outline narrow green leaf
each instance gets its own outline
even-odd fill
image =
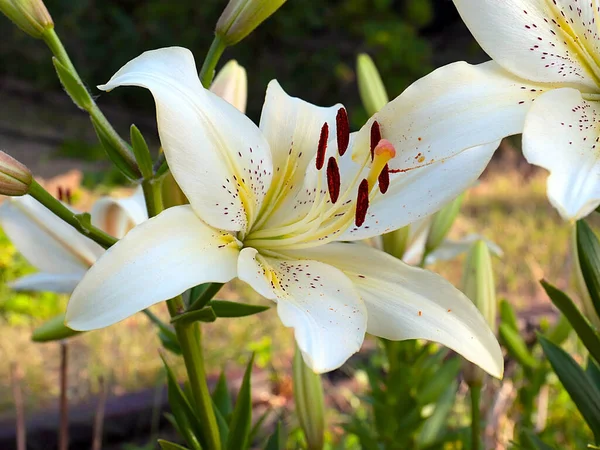
[[[160,439],[158,439],[158,443],[161,448],[161,450],[189,450],[189,449],[178,444],[164,440]]]
[[[517,360],[522,366],[530,368],[535,368],[538,363],[527,348],[526,344],[519,334],[509,324],[502,323],[499,327],[499,334],[502,341],[511,356]]]
[[[581,367],[577,364],[571,356],[543,336],[539,335],[538,337],[545,354],[558,377],[585,420],[595,435],[596,443],[600,442],[600,391],[592,382]]]
[[[225,373],[224,371],[221,371],[218,381],[212,394],[212,398],[215,405],[222,415],[225,418],[229,417],[233,409],[231,396],[228,388]]]
[[[110,138],[103,129],[101,124],[97,122],[92,116],[91,119],[92,123],[98,138],[109,158],[122,173],[130,179],[134,180],[138,179],[140,174],[136,173],[127,163],[123,158],[119,152],[114,146]]]
[[[39,327],[34,330],[32,334],[32,341],[37,342],[48,342],[60,340],[75,336],[81,334],[83,332],[70,329],[64,325],[65,314],[63,313],[49,320]]]
[[[199,290],[199,296],[196,298],[191,298],[189,307],[187,311],[192,311],[199,310],[205,307],[208,303],[216,295],[223,285],[222,283],[205,283],[205,284],[198,286]]]
[[[536,450],[555,450],[555,448],[549,445],[544,442],[531,430],[525,430],[522,436],[523,441],[526,441],[527,447]]]
[[[143,136],[138,128],[132,124],[130,128],[130,137],[133,153],[140,169],[142,176],[146,179],[150,179],[153,175],[153,163],[148,146]]]
[[[230,432],[227,444],[227,449],[232,450],[245,450],[250,444],[249,439],[249,435],[251,427],[252,413],[251,390],[251,384],[250,384],[252,368],[254,360],[254,353],[247,366],[239,392],[237,397],[235,406],[230,424]]]
[[[217,317],[226,318],[243,317],[253,315],[270,309],[270,306],[258,305],[253,305],[221,300],[212,300],[207,304],[212,307]]]
[[[264,450],[285,450],[285,441],[284,434],[282,430],[281,422],[277,422],[275,430],[268,439],[264,448]]]
[[[458,382],[454,379],[445,390],[437,402],[433,413],[425,422],[418,436],[418,447],[421,448],[432,444],[441,438],[447,427],[447,419],[455,403],[458,386]]]
[[[501,323],[505,324],[517,332],[519,331],[517,317],[511,304],[505,298],[500,301],[500,311]]]
[[[437,402],[444,393],[449,385],[456,379],[460,371],[462,362],[460,358],[454,357],[444,363],[435,374],[434,381],[427,384],[418,392],[417,399],[420,405],[423,406],[432,403]]]
[[[553,328],[546,334],[547,338],[555,344],[559,346],[567,339],[573,329],[572,325],[570,324],[568,319],[562,314],[561,314],[557,322]]]
[[[584,220],[577,221],[577,249],[581,271],[596,313],[600,316],[600,243],[595,233]]]
[[[546,292],[554,304],[567,318],[580,339],[588,350],[590,354],[596,361],[600,362],[600,338],[585,317],[581,313],[577,307],[569,297],[565,293],[543,280],[542,279],[541,283]]]
[[[594,359],[589,358],[586,370],[586,374],[590,379],[595,386],[600,390],[600,366],[596,363],[592,360]]]
[[[198,321],[203,322],[214,322],[217,317],[212,307],[209,306],[202,309],[195,311],[188,312],[175,316],[170,323],[187,324]]]
[[[229,425],[225,417],[218,408],[213,399],[213,408],[219,432],[220,439],[222,443],[226,443],[229,438]]]
[[[189,446],[194,450],[202,450],[201,442],[203,442],[201,426],[191,405],[187,398],[181,389],[174,374],[164,358],[161,356],[167,374],[168,398],[171,409],[177,423],[179,430]]]
[[[54,66],[58,77],[65,90],[72,100],[79,108],[88,111],[92,106],[92,100],[90,95],[86,88],[55,56],[52,60]]]
[[[272,411],[272,409],[268,408],[261,416],[257,422],[253,425],[249,434],[249,442],[251,443],[255,440],[259,433],[263,424]]]

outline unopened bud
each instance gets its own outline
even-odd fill
[[[42,0],[0,0],[0,11],[10,19],[14,23],[25,32],[36,38],[40,38],[45,30],[54,28],[54,24],[50,15]]]
[[[225,45],[233,45],[242,40],[285,3],[286,0],[230,0],[218,21],[215,32],[223,41]]]
[[[360,54],[357,59],[357,75],[359,91],[362,102],[369,116],[373,115],[389,102],[388,96],[380,75],[372,59],[366,54]]]
[[[402,259],[407,249],[409,240],[410,232],[410,225],[409,225],[392,232],[382,235],[383,248],[385,252],[399,259]]]
[[[495,332],[496,326],[497,306],[491,256],[489,248],[485,241],[481,240],[474,243],[467,256],[463,272],[462,285],[462,290],[467,297],[472,300],[475,305],[481,313],[490,327]],[[470,386],[482,383],[485,373],[470,362],[465,361],[463,368],[463,372],[465,380]]]
[[[305,436],[308,450],[322,450],[324,443],[325,417],[324,397],[323,388],[320,375],[313,372],[311,368],[307,366],[303,359],[300,349],[296,346],[295,355],[293,361],[293,387],[296,413]]]
[[[24,165],[9,155],[1,151],[0,152],[0,195],[13,196],[21,196],[27,194],[33,179],[30,170]]]
[[[247,98],[247,79],[246,70],[241,66],[235,60],[231,60],[226,64],[216,76],[212,83],[210,90],[234,106],[244,114],[246,110]]]
[[[457,217],[463,202],[465,194],[464,193],[445,206],[433,216],[432,224],[430,229],[425,248],[426,254],[433,252],[436,248],[440,246],[448,234]]]
[[[32,340],[35,342],[47,342],[60,340],[75,336],[83,332],[73,330],[69,328],[64,324],[65,318],[65,314],[63,313],[51,319],[33,331],[32,336]]]

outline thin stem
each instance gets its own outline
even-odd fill
[[[60,418],[59,441],[59,450],[68,450],[69,444],[69,428],[68,405],[67,391],[68,377],[68,346],[67,342],[63,341],[60,344],[61,357],[60,374]]]
[[[188,309],[188,311],[194,311],[202,308],[216,295],[223,285],[222,283],[206,283],[205,287],[200,296],[197,300],[192,303]]]
[[[208,89],[212,82],[217,64],[224,51],[226,46],[220,36],[216,35],[210,47],[201,69],[199,76],[203,86]]]
[[[89,220],[83,220],[76,214],[55,198],[34,180],[30,186],[29,194],[57,216],[70,225],[82,234],[96,242],[104,248],[109,248],[117,242],[117,239],[92,225]]]
[[[220,450],[221,446],[220,437],[212,402],[206,379],[200,329],[197,323],[190,323],[186,324],[176,323],[174,327],[182,352],[190,385],[195,403],[195,409],[200,421],[206,441],[208,450]],[[149,217],[157,216],[163,209],[162,192],[160,180],[151,179],[143,181],[142,185]],[[172,318],[185,312],[185,306],[181,294],[167,301],[167,307]],[[152,313],[146,312],[150,319],[154,320]]]
[[[20,375],[20,371],[17,363],[11,363],[10,368],[10,377],[12,390],[16,413],[16,436],[17,450],[26,450],[27,445],[26,442],[26,429],[24,403],[20,383],[21,376]]]
[[[480,401],[482,387],[479,383],[470,385],[471,409],[471,445],[472,450],[480,450],[480,436],[481,424]]]
[[[105,407],[108,394],[108,390],[105,382],[103,377],[101,376],[98,381],[100,390],[96,412],[94,419],[93,434],[92,446],[92,450],[101,450],[102,446],[103,428],[104,423]]]
[[[101,111],[89,93],[86,88],[85,92],[87,96],[85,100],[86,110],[91,117],[95,125],[104,135],[111,142],[112,146],[118,153],[121,158],[134,174],[140,175],[140,171],[133,155],[129,148],[128,144],[121,138]],[[44,31],[42,37],[54,55],[59,61],[81,85],[84,85],[79,75],[71,61],[60,39],[53,28]]]

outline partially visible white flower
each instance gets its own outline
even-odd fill
[[[492,57],[493,61],[473,66],[463,62],[454,63],[437,70],[409,88],[414,98],[438,94],[434,104],[423,104],[423,119],[436,122],[441,139],[458,142],[465,148],[486,143],[510,135],[523,133],[523,154],[529,162],[549,170],[547,193],[550,201],[564,219],[572,221],[586,216],[600,204],[600,42],[598,28],[598,1],[563,0],[453,0],[460,15],[482,48]],[[425,112],[432,113],[425,119]]]
[[[458,240],[447,239],[436,249],[425,258],[425,265],[429,265],[434,263],[437,261],[449,261],[470,250],[474,243],[481,241],[485,243],[491,253],[498,257],[502,257],[503,253],[502,249],[497,244],[481,235],[475,234],[470,234]]]
[[[196,285],[207,282],[225,283],[237,277],[251,286],[256,292],[277,303],[277,310],[283,325],[294,328],[296,340],[307,364],[317,372],[333,371],[360,349],[366,332],[393,340],[423,338],[443,343],[496,376],[503,374],[503,357],[496,339],[473,303],[440,276],[405,264],[381,251],[344,241],[361,240],[394,230],[431,214],[472,184],[487,164],[498,141],[448,157],[455,143],[440,139],[428,130],[428,121],[420,129],[404,121],[413,107],[399,98],[374,115],[358,133],[350,133],[347,113],[343,105],[321,108],[287,95],[275,80],[269,84],[259,127],[227,102],[202,87],[191,51],[177,47],[147,52],[127,64],[101,89],[108,90],[127,84],[149,88],[155,97],[161,142],[173,176],[191,204],[173,207],[135,228],[101,257],[72,294],[65,319],[70,329],[87,330],[108,326],[156,303],[173,297]],[[413,143],[427,140],[431,150],[414,154]]]
[[[215,77],[210,87],[210,91],[222,98],[234,106],[244,114],[246,110],[247,98],[247,76],[245,68],[240,65],[234,60],[230,60],[218,73]]]
[[[77,231],[59,218],[31,196],[26,196],[5,199],[0,208],[0,226],[17,249],[39,272],[14,280],[9,286],[16,290],[37,291],[45,291],[61,293],[71,293],[83,277],[86,272],[104,252],[103,248]],[[92,222],[104,231],[118,238],[123,237],[130,229],[148,218],[140,189],[132,197],[120,199],[102,198],[94,206],[92,212]]]

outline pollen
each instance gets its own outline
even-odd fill
[[[346,111],[344,108],[340,108],[336,116],[336,124],[337,138],[338,152],[340,156],[343,156],[347,149],[349,144],[350,133],[348,116]]]
[[[373,162],[375,148],[379,143],[381,139],[381,132],[379,123],[376,121],[374,121],[371,128],[370,133],[370,145],[371,159]]]
[[[355,224],[358,228],[363,225],[365,221],[367,212],[369,205],[369,184],[367,179],[363,179],[360,184],[358,190],[356,204]]]
[[[335,204],[339,198],[341,182],[339,168],[335,157],[330,157],[328,161],[326,172],[328,189],[331,200],[331,202]]]
[[[329,127],[327,123],[322,126],[319,139],[317,152],[316,159],[316,169],[321,170],[324,164],[325,160],[325,156],[327,148],[327,143],[329,135]]]

